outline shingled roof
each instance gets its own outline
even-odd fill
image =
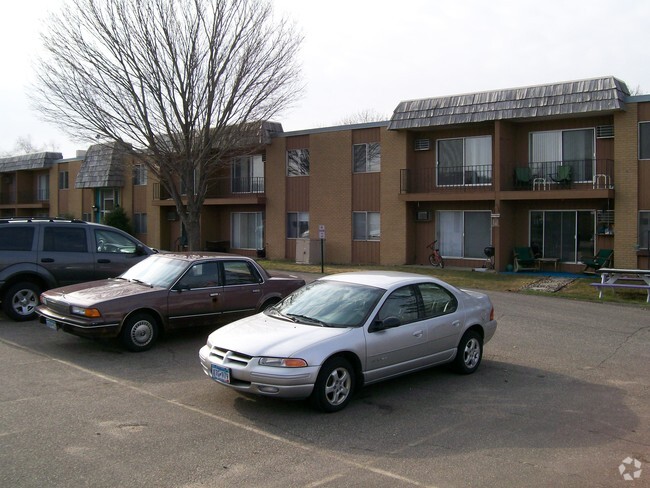
[[[22,170],[34,170],[50,168],[53,165],[55,161],[62,159],[62,154],[55,152],[43,152],[41,153],[37,153],[11,157],[7,158],[0,158],[0,173],[12,172]]]
[[[116,142],[102,144],[96,144],[89,147],[76,179],[75,188],[98,188],[123,187],[125,183],[125,178],[123,161],[125,154],[129,152],[130,147]]]
[[[500,120],[528,119],[535,117],[544,117],[582,115],[615,111],[625,109],[625,99],[630,93],[625,83],[613,77],[597,78],[534,86],[407,101],[401,102],[395,110],[389,124],[389,130],[410,129]]]

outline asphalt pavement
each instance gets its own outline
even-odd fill
[[[458,376],[443,366],[364,388],[341,413],[320,414],[304,403],[243,396],[215,383],[202,373],[197,353],[211,330],[199,329],[172,334],[147,353],[128,353],[113,341],[91,341],[48,329],[36,322],[17,323],[0,316],[0,486],[7,487],[295,487],[575,487],[650,486],[650,319],[647,310],[630,306],[581,302],[512,293],[490,292],[499,322],[495,338],[485,346],[484,360],[476,375]]]

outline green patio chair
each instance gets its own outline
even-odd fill
[[[613,253],[613,249],[602,249],[594,256],[585,256],[580,258],[580,260],[585,266],[584,273],[588,272],[589,268],[593,268],[593,272],[594,272],[603,267],[609,267],[612,263]]]
[[[551,179],[563,187],[570,187],[572,180],[572,167],[570,166],[563,165],[557,167],[557,173],[550,175]]]
[[[514,257],[514,272],[538,270],[537,263],[531,247],[515,247],[513,251]]]
[[[514,174],[515,188],[526,189],[530,189],[532,184],[533,178],[532,172],[530,167],[517,167]]]

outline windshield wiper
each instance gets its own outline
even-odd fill
[[[329,324],[326,323],[316,318],[310,317],[305,315],[297,314],[286,314],[287,318],[288,317],[295,322],[301,321],[305,321],[305,322],[317,324],[323,327],[329,327]]]
[[[141,280],[133,278],[132,277],[131,281],[145,286],[152,287],[153,287],[153,285],[149,283],[146,283]]]

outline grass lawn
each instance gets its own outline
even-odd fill
[[[323,273],[328,274],[351,271],[374,270],[382,270],[403,271],[434,276],[460,288],[524,293],[588,301],[630,304],[650,309],[650,304],[646,303],[647,293],[642,290],[604,290],[603,299],[599,300],[597,290],[589,284],[599,282],[600,278],[596,275],[586,275],[573,281],[556,292],[535,291],[526,289],[527,286],[535,283],[547,277],[543,272],[526,274],[522,273],[500,273],[488,271],[484,272],[446,268],[440,269],[422,265],[398,266],[364,266],[325,264]],[[321,273],[321,265],[313,265],[297,264],[289,261],[269,260],[258,260],[261,265],[270,270],[290,272]]]

